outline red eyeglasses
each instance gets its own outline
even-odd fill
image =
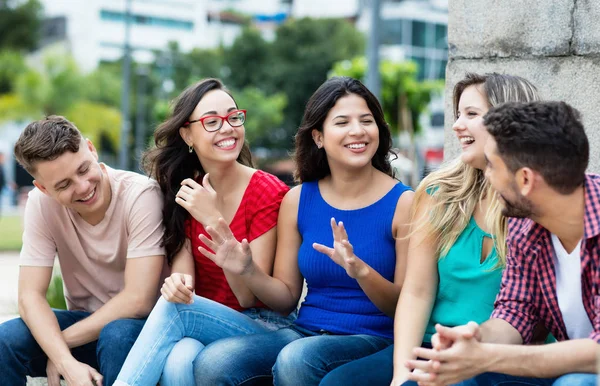
[[[214,132],[219,130],[222,126],[225,120],[233,127],[238,127],[243,125],[245,121],[246,117],[246,110],[234,110],[226,116],[212,115],[205,116],[199,119],[185,122],[183,126],[187,126],[193,123],[197,122],[201,122],[204,129],[208,132]]]

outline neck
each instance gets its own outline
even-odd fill
[[[543,196],[541,201],[545,204],[540,206],[539,214],[532,215],[531,219],[545,228],[559,238],[565,247],[578,243],[584,236],[585,198],[585,191],[583,186],[578,188],[570,194],[564,195],[546,191],[541,193]]]
[[[205,168],[203,164],[204,171],[209,174],[210,183],[217,193],[227,193],[223,190],[232,191],[243,179],[239,177],[243,174],[247,167],[235,161],[232,163],[227,163],[207,165]]]
[[[371,189],[377,172],[378,172],[370,163],[369,165],[360,169],[348,170],[349,169],[340,170],[332,168],[330,176],[326,177],[329,181],[332,190],[333,190],[342,197],[360,197],[363,192]]]

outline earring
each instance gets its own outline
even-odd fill
[[[322,148],[322,144],[320,143],[317,144],[318,149],[321,149]]]
[[[191,144],[189,147],[189,153],[192,153],[193,151],[193,147]]]

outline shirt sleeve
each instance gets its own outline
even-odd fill
[[[127,257],[132,258],[161,255],[166,255],[162,242],[164,231],[162,220],[162,195],[157,184],[152,184],[134,199],[132,205],[128,220],[128,244]]]
[[[532,268],[532,264],[527,263],[525,254],[523,254],[515,241],[509,239],[507,242],[507,260],[506,267],[503,274],[500,291],[496,299],[495,308],[490,318],[502,319],[510,324],[520,333],[524,344],[531,342],[534,328],[539,319],[533,299],[538,288],[537,278]]]
[[[277,222],[280,205],[283,198],[289,189],[285,184],[274,176],[269,175],[264,180],[264,186],[261,192],[259,189],[256,193],[257,199],[254,204],[253,215],[251,220],[248,243],[259,237],[271,229],[276,226]]]
[[[600,343],[600,293],[599,295],[600,289],[600,283],[596,282],[593,286],[593,303],[595,315],[593,321],[593,330],[589,337],[597,343]],[[594,276],[595,278],[599,278],[600,272],[600,267],[598,267]]]
[[[20,253],[19,266],[30,266],[53,267],[57,249],[56,244],[50,233],[49,228],[42,213],[41,206],[42,193],[35,189],[29,193],[29,196],[25,207],[24,220],[23,245]]]

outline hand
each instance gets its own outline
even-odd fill
[[[73,359],[64,363],[60,372],[68,386],[102,386],[103,377],[100,373],[90,366]],[[56,368],[49,359],[47,369],[47,373],[49,368],[53,371]],[[60,385],[60,378],[57,384],[55,385]],[[49,385],[50,386],[50,377],[48,377]]]
[[[461,338],[474,338],[481,343],[481,332],[478,324],[471,321],[465,325],[453,327],[448,327],[437,324],[435,327],[437,332],[432,336],[432,345],[434,349],[441,350],[446,349],[452,346],[453,342]]]
[[[249,244],[247,240],[243,239],[241,243],[236,240],[228,225],[223,218],[219,218],[216,229],[209,226],[205,228],[211,239],[202,234],[198,236],[204,244],[214,252],[214,253],[203,247],[198,247],[198,250],[218,266],[225,270],[234,274],[241,275],[251,273],[253,265],[252,256]]]
[[[193,303],[193,293],[194,289],[193,284],[193,279],[191,275],[179,273],[172,273],[171,276],[166,278],[161,289],[162,296],[168,301],[174,303],[189,304]]]
[[[61,376],[58,370],[54,364],[49,358],[47,362],[46,373],[48,386],[61,386],[60,383],[60,378]]]
[[[176,195],[175,202],[187,210],[192,217],[205,226],[213,225],[221,215],[216,209],[217,194],[209,182],[209,175],[208,173],[203,177],[202,184],[199,184],[191,178],[186,179],[181,182],[181,187]]]
[[[454,384],[473,377],[485,371],[485,360],[488,356],[484,352],[483,345],[475,338],[479,326],[471,321],[468,325],[451,328],[439,326],[438,334],[443,335],[451,341],[451,346],[443,350],[418,348],[413,351],[415,355],[426,360],[410,360],[406,362],[406,368],[416,370],[409,375],[409,379],[424,385],[445,385]]]
[[[341,221],[337,225],[334,218],[330,218],[331,226],[334,238],[334,242],[333,249],[318,243],[313,243],[313,248],[318,251],[328,256],[337,264],[344,268],[349,276],[355,279],[359,279],[364,277],[368,274],[369,270],[368,266],[354,254],[352,245],[348,242],[348,236],[344,226]]]

